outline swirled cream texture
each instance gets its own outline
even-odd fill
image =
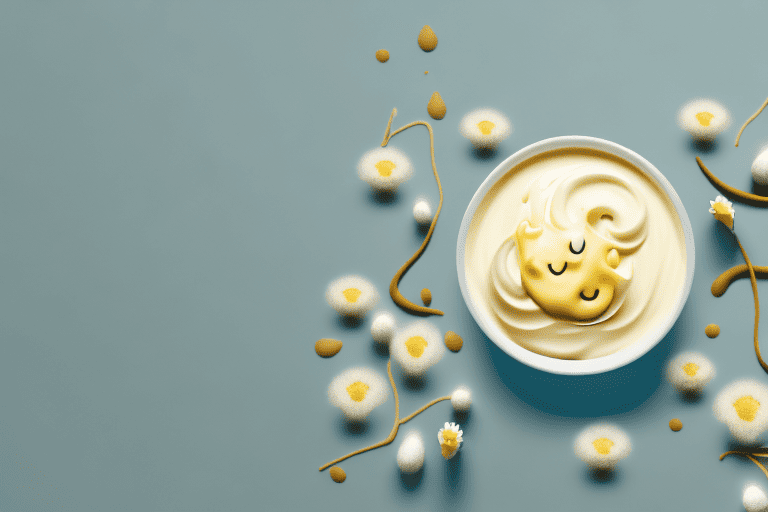
[[[569,148],[546,153],[528,160],[510,170],[486,195],[472,220],[466,243],[465,262],[469,289],[474,301],[510,340],[533,352],[560,359],[588,359],[609,355],[640,339],[664,321],[685,281],[686,250],[682,225],[671,202],[655,182],[623,159],[598,151]]]

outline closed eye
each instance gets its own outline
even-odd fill
[[[562,269],[558,272],[554,270],[551,264],[548,264],[549,271],[554,275],[557,276],[561,275],[566,269],[567,267],[567,262],[564,262],[564,265]]]
[[[572,243],[573,242],[569,242],[569,247],[570,251],[574,254],[580,254],[584,251],[585,247],[585,242],[582,242],[582,245],[580,250],[578,251],[574,250]]]

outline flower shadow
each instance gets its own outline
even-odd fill
[[[712,154],[718,149],[719,145],[717,138],[710,140],[699,140],[691,138],[689,141],[689,149],[694,153]]]
[[[615,486],[619,485],[622,480],[622,474],[619,468],[615,468],[611,470],[601,469],[594,469],[587,467],[585,467],[582,473],[583,480],[589,485],[601,487]]]
[[[493,159],[498,155],[498,150],[494,148],[477,148],[473,146],[469,146],[469,151],[470,157],[477,161],[485,162]]]
[[[398,204],[400,200],[400,196],[397,190],[391,191],[379,190],[371,188],[368,194],[369,201],[375,205],[382,206],[393,206]]]

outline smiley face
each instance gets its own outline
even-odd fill
[[[522,221],[515,234],[522,285],[529,296],[548,314],[559,319],[582,322],[595,319],[608,310],[614,298],[616,287],[625,279],[614,270],[619,266],[620,258],[617,249],[595,232],[589,224],[585,224],[583,230],[560,230],[547,223],[535,228],[531,227],[528,221]]]

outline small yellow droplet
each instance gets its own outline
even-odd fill
[[[333,339],[326,338],[320,339],[315,343],[315,350],[318,355],[322,357],[331,357],[338,353],[341,349],[343,344],[341,341]]]
[[[612,268],[617,268],[620,262],[620,258],[617,250],[614,248],[608,253],[607,257],[607,261],[608,265]]]
[[[429,306],[430,305],[432,300],[432,296],[431,291],[427,288],[425,288],[421,290],[421,297],[422,301],[425,306]]]
[[[424,73],[426,76],[429,72],[430,71],[425,71]]]
[[[456,333],[452,331],[447,331],[444,338],[445,344],[450,351],[457,352],[462,348],[463,344],[463,339]]]
[[[359,381],[357,381],[347,386],[346,390],[352,400],[356,402],[360,402],[364,400],[367,392],[369,389],[369,385]]]
[[[738,416],[743,420],[749,422],[754,420],[760,406],[759,402],[748,394],[747,396],[743,396],[736,400],[733,404]]]
[[[331,478],[335,482],[340,483],[344,482],[346,478],[346,474],[343,469],[338,466],[332,466],[329,470]]]
[[[710,338],[714,338],[718,336],[720,332],[720,328],[719,325],[715,324],[710,324],[706,326],[705,330],[705,334]]]
[[[692,362],[689,362],[683,366],[683,369],[686,374],[690,376],[695,376],[698,371],[700,367],[696,364]]]
[[[614,442],[609,439],[603,437],[593,441],[593,445],[596,451],[600,454],[604,455],[608,455],[611,449],[614,444]]]
[[[446,106],[442,98],[436,90],[431,97],[428,103],[427,109],[430,116],[435,120],[439,120],[443,119],[446,114]]]
[[[477,125],[479,129],[483,135],[490,135],[495,125],[494,123],[490,121],[485,120],[480,122]]]
[[[671,430],[676,432],[681,430],[683,426],[683,425],[680,419],[676,418],[673,419],[669,421],[669,426]]]
[[[425,338],[421,336],[413,336],[407,339],[405,343],[408,352],[412,357],[417,358],[421,357],[423,355],[425,348],[428,344]]]
[[[394,162],[387,160],[380,160],[375,165],[380,176],[384,177],[388,177],[392,174],[392,170],[397,166]]]
[[[352,303],[356,302],[361,295],[362,291],[356,288],[348,288],[342,292],[347,302]]]
[[[388,61],[389,59],[389,53],[386,49],[381,49],[376,52],[376,58],[379,62],[383,63]]]
[[[696,118],[699,122],[701,125],[706,127],[710,125],[711,121],[714,117],[712,113],[705,111],[696,114]]]
[[[421,30],[418,37],[417,41],[420,48],[424,51],[428,52],[432,51],[436,48],[438,41],[437,37],[434,31],[426,24]]]

